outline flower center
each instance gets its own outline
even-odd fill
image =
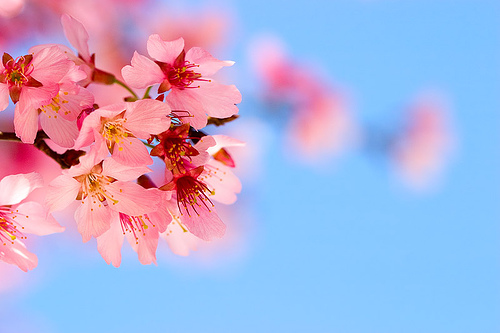
[[[32,56],[28,55],[26,56],[22,56],[15,59],[11,58],[4,64],[5,68],[2,81],[9,84],[9,86],[14,86],[21,87],[27,83],[28,83],[30,75],[34,68],[31,65]]]
[[[105,187],[114,181],[114,179],[110,177],[106,177],[100,174],[93,173],[86,175],[82,186],[83,199],[90,195],[94,203],[100,202],[104,202],[108,200],[112,202],[112,204],[116,204],[119,200],[114,199],[112,194],[107,193],[107,191]]]
[[[134,135],[124,127],[123,124],[125,121],[125,119],[116,119],[114,120],[106,121],[102,127],[101,133],[106,141],[108,147],[111,152],[115,143],[123,143],[123,138]],[[119,150],[123,150],[123,148],[119,146]]]
[[[195,72],[192,68],[200,67],[198,65],[190,63],[186,61],[180,66],[173,66],[168,69],[166,73],[168,81],[171,85],[181,89],[187,88],[189,86],[195,81],[197,80],[204,81],[208,81],[201,78],[201,74]],[[188,88],[194,88],[193,86]]]
[[[200,214],[197,209],[202,209],[206,208],[210,212],[210,207],[215,207],[211,201],[208,197],[207,193],[214,195],[214,192],[209,190],[206,184],[189,175],[185,175],[177,179],[176,183],[177,197],[177,204],[182,216],[183,214],[181,209],[181,205],[189,216],[191,216],[191,213],[189,207],[199,216]]]
[[[60,110],[63,109],[64,115],[68,115],[70,112],[69,110],[65,108],[64,104],[70,103],[68,101],[63,98],[58,94],[54,97],[53,97],[50,104],[44,105],[40,107],[40,111],[44,113],[50,118],[54,117],[54,119],[57,119]],[[64,92],[64,96],[65,95],[69,94],[66,92]]]
[[[2,240],[1,244],[6,245],[9,243],[14,244],[14,240],[18,239],[26,239],[26,237],[20,230],[25,228],[21,226],[15,221],[16,216],[17,217],[16,213],[9,210],[4,207],[0,207],[0,239]]]

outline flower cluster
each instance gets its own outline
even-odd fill
[[[0,111],[7,109],[10,99],[15,106],[14,119],[15,139],[34,145],[58,162],[64,170],[46,186],[44,206],[34,202],[19,204],[34,188],[42,187],[41,176],[34,174],[6,176],[0,183],[0,235],[3,241],[0,259],[26,270],[36,267],[36,257],[27,251],[22,241],[26,232],[41,235],[64,230],[49,214],[66,208],[76,201],[80,203],[73,216],[84,243],[96,237],[99,252],[108,264],[120,266],[123,238],[127,239],[143,264],[156,263],[156,253],[159,237],[166,239],[174,252],[182,252],[191,240],[184,233],[207,242],[224,236],[226,226],[218,216],[214,203],[232,204],[242,185],[232,171],[235,164],[227,148],[244,145],[241,141],[222,135],[207,135],[202,129],[209,124],[222,124],[236,119],[242,96],[235,86],[218,83],[212,76],[223,67],[231,66],[234,62],[217,60],[202,48],[195,47],[185,50],[183,38],[167,42],[154,33],[147,41],[148,57],[135,52],[129,65],[123,67],[120,74],[114,75],[96,67],[95,54],[91,54],[88,46],[89,34],[79,21],[66,14],[61,19],[66,37],[76,52],[63,45],[54,44],[33,46],[27,54],[15,58],[4,52],[0,66]],[[121,85],[131,94],[123,100],[104,106],[97,105],[89,85]],[[154,159],[163,165],[160,177],[151,175]],[[141,90],[142,99],[134,89]]]

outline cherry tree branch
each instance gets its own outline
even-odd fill
[[[39,150],[44,153],[55,161],[60,165],[62,169],[69,169],[70,167],[79,163],[79,158],[86,153],[80,150],[76,150],[70,149],[64,153],[60,154],[51,149],[45,141],[48,137],[46,133],[42,131],[38,131],[35,139],[33,145]],[[0,132],[0,140],[4,141],[23,142],[16,135],[15,133],[7,132]]]

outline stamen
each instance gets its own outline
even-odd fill
[[[15,239],[26,239],[27,237],[20,231],[25,228],[21,226],[15,221],[16,217],[20,215],[18,211],[12,211],[5,207],[0,207],[0,239],[4,239],[0,244],[6,245],[9,243],[14,244]],[[29,216],[24,216],[27,218]]]

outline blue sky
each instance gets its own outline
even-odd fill
[[[383,1],[253,1],[225,2],[237,16],[238,28],[233,37],[231,56],[237,63],[234,70],[241,75],[249,74],[246,52],[250,41],[262,33],[272,33],[283,39],[296,60],[315,64],[324,69],[324,76],[346,88],[355,101],[357,118],[364,123],[385,125],[397,119],[402,107],[426,89],[441,91],[448,98],[457,139],[457,148],[440,182],[429,192],[414,192],[399,183],[384,160],[370,157],[358,150],[348,152],[337,160],[315,167],[291,161],[283,151],[279,128],[269,127],[272,133],[262,147],[260,179],[244,185],[240,203],[236,204],[232,223],[247,233],[243,241],[246,248],[234,256],[229,246],[213,266],[202,264],[204,256],[200,251],[187,258],[161,255],[157,266],[141,266],[129,251],[119,269],[106,265],[92,244],[80,244],[78,235],[70,234],[75,243],[71,244],[60,235],[49,236],[51,244],[38,254],[43,265],[28,274],[34,283],[25,290],[4,294],[0,305],[3,330],[21,328],[21,332],[129,332],[138,331],[165,332],[242,332],[441,333],[496,332],[500,331],[499,153],[498,144],[500,73],[499,5],[497,1]],[[254,78],[237,77],[244,99],[240,108],[241,122],[263,116],[244,97],[256,91]]]

